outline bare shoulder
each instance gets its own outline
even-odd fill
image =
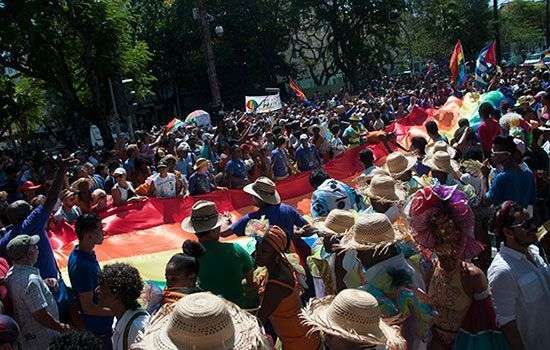
[[[478,293],[487,290],[487,279],[483,271],[473,264],[467,262],[464,263],[464,267],[463,271],[465,276],[464,276],[468,286],[473,292]]]

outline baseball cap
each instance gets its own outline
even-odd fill
[[[24,181],[19,188],[19,191],[22,192],[39,189],[42,186],[40,185],[35,185],[33,182],[29,181]]]
[[[25,255],[29,246],[35,245],[39,242],[40,238],[38,235],[28,236],[30,235],[18,235],[9,242],[7,246],[7,250],[8,256],[12,259],[19,259]]]
[[[299,141],[308,140],[308,138],[307,134],[301,134],[299,139],[301,140]]]
[[[124,168],[120,167],[116,169],[115,170],[113,173],[114,176],[119,175],[127,175],[126,170]]]

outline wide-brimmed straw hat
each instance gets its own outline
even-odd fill
[[[208,292],[189,294],[180,299],[175,305],[171,314],[165,324],[155,332],[150,334],[141,342],[134,345],[132,349],[153,350],[226,350],[232,349],[239,350],[253,350],[265,348],[265,336],[255,317],[242,310],[238,306]]]
[[[366,250],[370,249],[374,246],[383,243],[390,243],[396,241],[398,238],[397,234],[392,224],[387,216],[381,213],[370,213],[366,214],[362,214],[356,218],[355,223],[346,233],[338,246],[343,250]]]
[[[389,202],[393,203],[405,200],[406,194],[405,192],[393,178],[387,175],[376,175],[372,177],[368,187],[365,189],[365,194],[371,199],[384,202]]]
[[[267,177],[259,177],[254,183],[247,185],[243,188],[244,192],[248,193],[256,197],[266,203],[274,205],[280,204],[281,200],[279,193],[277,192],[275,183]]]
[[[349,121],[362,121],[362,120],[361,116],[357,113],[354,113],[349,119]]]
[[[201,168],[202,166],[207,165],[208,165],[209,161],[207,159],[203,158],[198,158],[195,163],[194,165],[194,169],[195,171]]]
[[[310,326],[315,330],[357,343],[372,345],[387,345],[394,349],[405,349],[405,342],[396,329],[388,325],[382,320],[380,310],[376,298],[366,291],[355,289],[345,289],[335,296],[329,296],[318,299],[312,299],[302,311],[300,315],[306,325]]]
[[[427,156],[430,156],[434,154],[438,151],[443,151],[448,153],[451,157],[452,158],[454,158],[456,154],[456,150],[444,141],[438,141],[434,143],[426,146],[425,152]]]
[[[191,215],[183,220],[180,227],[185,231],[191,233],[206,232],[225,225],[225,220],[219,213],[214,202],[203,200],[198,200],[192,207]]]
[[[406,156],[401,153],[397,152],[393,152],[387,156],[386,161],[384,168],[389,174],[395,177],[399,177],[414,167],[417,161],[416,157]]]
[[[455,160],[451,159],[451,157],[447,152],[441,151],[436,151],[432,156],[428,156],[424,159],[423,164],[433,170],[436,170],[455,175],[459,173],[460,165]]]
[[[356,213],[348,210],[338,209],[332,209],[329,213],[324,220],[319,220],[314,222],[314,226],[323,232],[335,235],[342,235],[354,225],[355,221]]]
[[[516,103],[515,106],[518,107],[522,105],[523,104],[528,104],[529,106],[533,105],[536,101],[534,97],[531,95],[525,95],[518,98]]]
[[[475,160],[471,159],[466,160],[462,161],[460,165],[464,168],[464,170],[472,175],[479,177],[482,173],[481,174],[481,169],[483,165],[480,161]]]

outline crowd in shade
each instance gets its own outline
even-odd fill
[[[482,92],[469,81],[462,90],[455,90],[447,79],[434,74],[421,78],[388,77],[370,82],[366,90],[328,95],[315,94],[306,103],[290,102],[280,110],[261,114],[228,112],[217,126],[184,125],[174,128],[158,126],[137,132],[135,141],[120,133],[112,149],[60,146],[58,150],[21,153],[17,150],[0,151],[0,349],[186,349],[200,350],[433,349],[507,349],[550,350],[550,234],[549,156],[550,152],[550,71],[530,68],[509,68],[498,72]],[[214,202],[195,199],[190,215],[181,222],[181,228],[195,238],[181,242],[181,250],[165,264],[165,286],[144,282],[138,268],[126,263],[99,264],[95,251],[104,241],[102,212],[150,198],[180,198],[240,188],[252,199],[256,209],[237,219],[220,212]],[[450,98],[494,90],[505,96],[498,105],[486,101],[478,105],[479,122],[475,126],[463,118],[451,138],[441,131],[437,122],[427,118],[424,132],[412,135],[405,145],[390,126],[420,109],[440,108]],[[306,173],[313,189],[309,214],[283,202],[276,184],[298,173]],[[72,224],[77,238],[66,267],[68,276],[63,279],[47,234],[47,224]],[[346,182],[329,177],[323,164],[358,146],[357,159],[365,169]],[[225,237],[245,236],[256,244],[253,254]],[[371,144],[383,148],[385,156],[376,156]]]

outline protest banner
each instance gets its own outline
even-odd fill
[[[265,113],[274,111],[278,110],[282,108],[282,104],[279,93],[275,95],[255,96],[245,96],[245,109],[246,113]]]

